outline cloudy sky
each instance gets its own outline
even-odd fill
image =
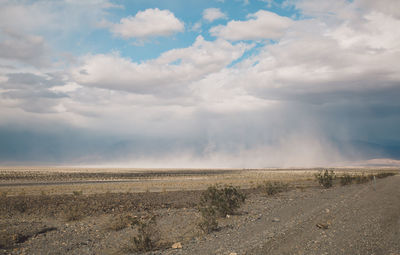
[[[0,164],[106,165],[138,167],[273,167],[340,165],[376,158],[400,159],[400,1],[396,0],[273,0],[114,0],[35,0],[0,0]]]

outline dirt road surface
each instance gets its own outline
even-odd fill
[[[227,254],[235,252],[239,254],[375,254],[400,254],[400,175],[378,180],[374,188],[373,183],[346,186],[325,190],[308,190],[304,192],[292,191],[272,199],[253,197],[249,200],[244,209],[248,213],[244,216],[232,216],[237,218],[237,224],[230,228],[226,228],[199,243],[192,243],[185,249],[177,253],[173,251],[169,254]]]

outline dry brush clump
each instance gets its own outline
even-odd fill
[[[371,174],[367,175],[364,174],[364,173],[361,175],[356,175],[355,178],[355,182],[358,184],[366,183],[372,180],[373,180],[374,176],[374,175]]]
[[[15,244],[15,236],[7,232],[3,232],[3,230],[0,234],[0,249],[8,249],[12,248]]]
[[[202,219],[199,223],[198,225],[201,230],[206,233],[210,233],[210,232],[218,230],[218,227],[217,214],[214,208],[210,207],[201,207],[203,208],[199,208],[200,214],[201,212]]]
[[[15,233],[3,232],[3,230],[0,234],[0,249],[10,250],[14,248],[15,248],[15,246],[26,241],[26,240],[32,236],[20,233]]]
[[[279,193],[288,191],[289,189],[289,184],[287,183],[277,181],[271,182],[273,181],[267,181],[260,185],[260,188],[268,195],[275,195]]]
[[[126,228],[131,226],[138,225],[139,221],[137,217],[138,216],[124,215],[119,215],[115,217],[109,222],[109,223],[107,227],[108,230],[118,231]]]
[[[19,201],[16,201],[15,205],[14,203],[14,207],[18,212],[22,213],[24,213],[28,210],[28,206],[29,207],[27,198],[24,196],[22,196]]]
[[[30,212],[32,209],[32,203],[30,197],[25,194],[11,197],[7,197],[7,195],[1,196],[0,199],[0,203],[1,213],[6,214],[12,215],[16,213],[26,214]]]
[[[373,179],[374,177],[374,175],[370,174],[371,175],[366,175],[363,173],[361,174],[352,174],[354,175],[346,174],[341,175],[343,176],[338,177],[340,181],[340,184],[343,186],[355,183],[360,184],[365,183]]]
[[[393,172],[380,172],[382,173],[372,174],[368,174],[366,175],[365,173],[359,174],[350,174],[346,173],[339,177],[341,185],[348,185],[354,183],[360,184],[369,182],[375,178],[384,178],[395,175],[395,173]]]
[[[333,182],[336,177],[336,176],[333,170],[323,170],[318,173],[315,174],[315,178],[318,182],[319,184],[325,188],[329,188],[333,186]]]
[[[8,191],[4,191],[0,192],[0,198],[6,198],[8,194]]]
[[[81,190],[77,190],[73,191],[73,193],[74,196],[79,196],[83,194],[83,191]]]
[[[202,193],[199,204],[198,208],[202,216],[202,220],[199,224],[200,229],[207,233],[218,229],[217,217],[224,217],[229,214],[234,214],[239,207],[244,203],[246,198],[245,194],[238,189],[232,186],[227,186],[222,188],[216,184],[212,186],[208,187],[208,189]]]
[[[353,176],[349,174],[346,173],[344,174],[343,175],[339,177],[340,181],[340,184],[343,186],[348,185],[353,183],[355,179],[355,176]]]
[[[27,229],[21,232],[15,232],[15,230],[5,229],[1,230],[0,233],[0,249],[6,250],[10,250],[15,248],[19,244],[26,242],[29,239],[48,232],[53,231],[58,229],[54,227],[46,227],[38,228],[32,227],[34,228]],[[8,253],[6,254],[10,254],[12,253]]]
[[[156,223],[156,217],[153,215],[146,217],[141,217],[139,220],[135,221],[135,225],[137,225],[137,234],[131,239],[129,244],[124,249],[125,252],[146,252],[159,249],[162,245],[160,241],[161,240],[161,236]]]
[[[378,178],[384,178],[396,175],[396,173],[392,172],[381,172],[383,173],[379,173],[375,175],[377,179]]]
[[[86,216],[87,212],[87,206],[81,201],[75,198],[72,203],[72,204],[65,208],[63,213],[64,215],[65,220],[69,222],[72,221],[78,221],[82,219]]]
[[[69,222],[72,221],[78,221],[84,217],[84,214],[81,207],[76,205],[71,207],[65,212],[65,220]]]

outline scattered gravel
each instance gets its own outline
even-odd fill
[[[70,195],[62,195],[43,197],[0,197],[0,248],[0,254],[124,254],[132,245],[132,239],[137,233],[137,226],[128,224],[124,229],[117,231],[109,229],[114,219],[122,215],[128,215],[139,218],[148,215],[156,215],[157,226],[162,239],[163,249],[145,254],[238,254],[383,254],[400,255],[400,175],[390,177],[377,180],[374,188],[370,183],[339,186],[329,189],[315,188],[295,189],[273,196],[267,196],[256,189],[247,191],[248,198],[238,213],[219,220],[220,230],[209,234],[202,234],[197,227],[200,216],[196,207],[200,195],[200,191],[127,194],[107,194],[74,196]],[[78,203],[84,214],[80,220],[67,222],[63,213]],[[15,204],[25,200],[27,207],[19,212]]]

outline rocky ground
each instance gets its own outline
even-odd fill
[[[0,254],[142,254],[134,251],[133,239],[138,233],[138,225],[132,222],[155,216],[156,223],[150,236],[159,241],[156,250],[144,254],[312,254],[400,254],[400,174],[371,182],[341,186],[337,183],[331,189],[324,189],[316,185],[306,188],[293,187],[288,191],[270,197],[259,188],[243,190],[247,195],[246,203],[234,214],[218,220],[219,230],[205,235],[197,226],[200,217],[197,206],[202,191],[128,193],[118,193],[87,195],[77,194],[73,195],[13,196],[3,195],[0,199]]]

